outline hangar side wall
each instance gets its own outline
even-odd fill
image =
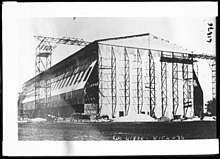
[[[23,88],[23,94],[25,97],[22,102],[23,113],[29,115],[33,115],[35,110],[41,110],[41,113],[35,113],[35,116],[44,116],[49,113],[56,115],[67,116],[73,112],[77,112],[84,113],[85,111],[84,104],[87,104],[86,110],[89,109],[89,104],[94,102],[89,101],[86,94],[86,90],[92,90],[87,88],[92,86],[91,85],[93,83],[90,78],[90,77],[94,69],[97,62],[97,43],[92,43],[64,60],[53,66],[48,70],[44,72],[24,83]],[[47,105],[43,104],[39,105],[36,109],[35,100],[35,81],[43,88],[39,89],[40,91],[40,102],[43,103],[45,99],[45,81],[48,76],[51,80],[51,96],[49,100],[50,101]]]

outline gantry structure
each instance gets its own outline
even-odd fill
[[[59,38],[40,36],[34,36],[38,44],[36,48],[35,55],[35,76],[47,71],[51,66],[52,60],[52,54],[57,46],[61,44],[66,45],[72,45],[81,46],[83,47],[89,44],[89,42],[86,42],[82,39],[67,37]],[[35,81],[35,111],[40,105],[46,108],[48,104],[51,96],[51,78],[50,74],[47,73],[47,75],[44,82],[39,82],[40,80],[36,78]],[[42,99],[43,96],[43,101]]]

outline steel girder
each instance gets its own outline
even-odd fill
[[[177,112],[179,105],[179,96],[178,81],[178,63],[172,63],[172,87],[173,103],[173,116],[175,116]],[[172,55],[174,58],[174,53]]]
[[[98,80],[99,78],[98,83],[99,88],[98,92],[99,96],[98,100],[99,102],[97,112],[98,116],[99,115],[103,105],[103,77],[102,66],[103,68],[102,63],[102,58],[99,46],[98,48]]]
[[[115,116],[115,112],[117,104],[117,91],[116,86],[117,88],[116,79],[116,58],[113,47],[111,49],[111,88],[112,104],[112,118],[116,117]]]
[[[142,111],[143,103],[143,85],[142,70],[142,61],[140,53],[140,52],[137,48],[137,106],[138,114]]]
[[[130,105],[130,67],[129,58],[126,48],[124,50],[124,95],[125,99],[124,97],[125,103],[124,103],[125,105],[125,115],[128,115],[128,113]]]
[[[161,98],[162,106],[162,116],[165,116],[165,114],[167,107],[167,97],[168,99],[167,94],[167,62],[165,62],[161,61],[161,96],[162,100]],[[161,52],[161,57],[163,57],[163,52]]]
[[[193,92],[192,88],[193,80],[192,74],[193,70],[192,69],[191,71],[190,66],[193,66],[188,64],[183,64],[182,67],[183,83],[183,115],[186,116],[188,111],[189,106],[191,109],[192,107],[192,90]],[[193,69],[193,67],[191,68]]]
[[[149,99],[150,111],[150,115],[151,117],[155,117],[155,113],[154,110],[155,112],[156,100],[155,85],[155,63],[151,52],[149,49]]]

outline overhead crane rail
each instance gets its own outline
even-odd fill
[[[50,37],[38,36],[34,36],[35,38],[41,42],[48,42],[57,44],[61,44],[72,45],[85,46],[89,44],[91,42],[87,42],[82,39],[69,37],[57,38]]]
[[[216,57],[212,55],[202,54],[192,54],[192,57],[195,58],[203,59],[210,60],[216,60]]]

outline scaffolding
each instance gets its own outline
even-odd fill
[[[191,109],[192,107],[192,94],[191,96],[192,90],[192,76],[191,78],[190,73],[191,75],[193,70],[190,71],[190,69],[189,64],[184,64],[183,62],[182,66],[183,82],[183,115],[186,116],[188,111],[189,106]]]
[[[162,59],[164,55],[164,52],[161,52],[161,95],[162,111],[162,116],[165,116],[165,114],[167,107],[167,99],[168,101],[167,92],[167,62],[163,61]]]
[[[179,78],[178,80],[178,64],[177,62],[173,62],[172,65],[172,88],[173,104],[173,117],[175,116],[179,107],[179,95],[178,82]],[[175,58],[174,52],[173,54],[172,52],[172,57]]]
[[[137,48],[137,106],[138,114],[141,113],[143,105],[143,85],[142,70],[142,62],[140,52]]]
[[[124,104],[125,116],[129,114],[128,113],[130,105],[130,67],[129,58],[126,48],[124,48],[124,100],[125,100]]]
[[[155,113],[156,99],[156,95],[155,88],[156,88],[155,84],[156,86],[155,81],[155,63],[150,49],[149,51],[149,56],[148,54],[149,58],[149,88],[148,86],[149,90],[149,99],[150,115],[151,117],[155,117]]]
[[[111,88],[112,104],[112,118],[116,117],[115,116],[115,112],[117,104],[117,89],[116,76],[117,78],[116,73],[116,58],[113,47],[111,47]]]

